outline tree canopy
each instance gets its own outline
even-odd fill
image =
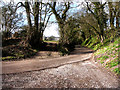
[[[90,1],[86,2],[82,2],[82,4],[76,4],[76,7],[74,7],[73,3],[68,1],[69,2],[45,2],[41,1],[39,2],[35,0],[31,1],[25,0],[25,2],[19,2],[16,4],[12,3],[14,4],[9,3],[8,5],[4,5],[2,8],[2,17],[3,21],[2,24],[2,28],[3,26],[5,27],[3,31],[10,32],[12,32],[12,30],[16,30],[17,27],[18,29],[18,24],[16,24],[22,20],[22,13],[18,13],[16,12],[18,8],[24,8],[25,10],[27,22],[27,28],[25,29],[27,34],[26,33],[26,38],[25,43],[29,44],[34,47],[39,47],[39,45],[43,43],[43,33],[45,30],[50,19],[51,15],[54,15],[59,27],[59,31],[60,37],[59,44],[62,46],[75,43],[73,44],[81,43],[87,39],[89,38],[96,37],[102,44],[104,41],[104,39],[116,36],[118,31],[119,31],[120,25],[119,26],[120,21],[119,14],[120,16],[119,6],[118,8],[119,4],[118,2],[104,2],[106,3],[100,2],[92,2]],[[75,13],[69,11],[73,9],[73,8],[77,10]],[[79,6],[79,11],[78,9]]]

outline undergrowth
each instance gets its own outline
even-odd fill
[[[14,39],[11,39],[7,40],[1,43],[3,44],[2,51],[2,61],[11,60],[18,60],[18,59],[30,57],[34,55],[38,52],[37,50],[30,47],[27,47],[21,44],[20,43],[21,40]]]

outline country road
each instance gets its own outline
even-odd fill
[[[93,57],[93,52],[91,49],[78,47],[70,54],[72,55],[57,58],[49,59],[34,59],[34,58],[26,60],[16,61],[12,61],[2,62],[2,83],[3,83],[2,87],[5,88],[118,88],[118,90],[120,89],[119,83],[119,79],[111,72],[100,66],[94,62]]]

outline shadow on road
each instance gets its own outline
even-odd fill
[[[75,48],[75,49],[72,53],[71,51],[71,55],[76,55],[85,54],[94,53],[94,50],[84,47],[85,48],[81,47],[78,47],[80,48]]]
[[[41,46],[43,47],[38,49],[41,51],[58,51],[58,44],[57,43],[47,42],[48,43],[44,42],[45,43]]]

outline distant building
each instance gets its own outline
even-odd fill
[[[59,38],[61,37],[55,37],[54,39],[55,41],[59,41]]]

